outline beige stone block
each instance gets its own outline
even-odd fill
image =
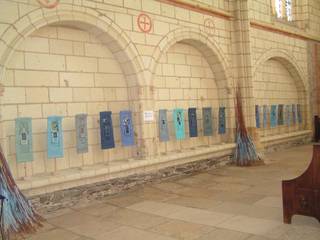
[[[175,74],[178,76],[181,76],[186,77],[191,76],[191,71],[189,66],[185,65],[174,65],[175,70]]]
[[[46,133],[47,131],[47,119],[33,119],[32,122],[32,132],[35,133]]]
[[[39,29],[32,33],[31,34],[30,36],[34,36],[46,38],[57,38],[57,28],[55,27],[50,26],[47,26],[43,27]]]
[[[132,19],[133,17],[131,15],[127,14],[115,13],[115,22],[119,25],[121,29],[132,30],[133,28],[133,24],[132,26],[133,22]]]
[[[200,78],[191,78],[190,81],[191,88],[200,88],[201,86],[201,82]]]
[[[12,120],[16,118],[17,116],[17,106],[15,105],[3,105],[1,109],[2,109],[1,118],[1,120]]]
[[[69,158],[70,168],[77,167],[78,167],[82,166],[83,158],[82,160],[82,155],[77,154],[76,148],[70,148],[69,150],[68,148]]]
[[[18,105],[18,111],[19,117],[26,117],[37,118],[41,118],[42,116],[42,111],[41,104],[27,104],[23,105]]]
[[[166,100],[170,99],[170,90],[168,89],[158,89],[158,99],[161,100]]]
[[[53,102],[71,102],[72,100],[72,88],[50,88],[49,91],[50,101]]]
[[[47,133],[42,133],[40,134],[33,134],[33,150],[34,152],[45,151],[47,150]]]
[[[127,87],[126,82],[123,75],[121,74],[95,74],[95,86],[98,87]]]
[[[89,115],[97,115],[99,112],[108,110],[107,103],[99,102],[95,102],[93,103],[88,103],[87,110]]]
[[[75,116],[76,114],[85,113],[87,112],[87,104],[85,103],[69,103],[68,102],[67,107],[68,116]]]
[[[97,70],[97,59],[95,58],[84,57],[72,56],[68,56],[66,57],[67,65],[67,70],[71,71],[86,72],[96,72]]]
[[[165,76],[175,76],[175,72],[174,65],[170,64],[162,64],[162,74]]]
[[[80,30],[79,30],[72,28],[62,27],[58,27],[57,29],[58,37],[59,39],[70,40],[76,41],[89,42],[90,39],[89,34],[90,33]]]
[[[184,54],[176,53],[167,53],[168,63],[171,64],[185,64],[186,62],[186,57],[188,57]]]
[[[160,3],[155,1],[146,0],[142,0],[142,10],[147,12],[151,12],[155,14],[160,14]]]
[[[46,153],[42,152],[34,152],[33,155],[32,167],[33,175],[43,173],[45,172],[45,167],[44,156],[42,156]]]
[[[180,78],[176,77],[166,77],[165,80],[165,84],[166,88],[180,88]]]
[[[53,72],[45,71],[46,72],[38,71],[32,71],[16,70],[15,73],[15,82],[16,86],[59,86],[59,79],[58,74],[57,72]]]
[[[73,88],[73,100],[77,102],[87,102],[92,101],[91,96],[91,89],[89,88]]]
[[[170,99],[175,100],[179,100],[183,99],[183,89],[170,89]]]
[[[20,87],[6,87],[3,96],[3,103],[6,104],[21,103],[25,103],[26,101],[26,96],[25,89]]]
[[[48,70],[61,71],[65,70],[65,60],[64,56],[50,54],[30,53],[26,53],[25,56],[25,64],[27,69],[36,70]]]
[[[0,1],[0,22],[7,23],[12,23],[18,19],[19,17],[19,12],[17,3],[9,1]]]
[[[92,73],[75,73],[65,72],[61,72],[60,75],[60,86],[73,87],[93,87],[94,85],[94,74]]]
[[[154,21],[153,24],[154,24],[153,27],[154,30],[152,31],[156,34],[161,35],[165,35],[170,31],[170,27],[169,23],[164,22],[160,21]]]
[[[18,48],[21,51],[33,52],[48,53],[49,51],[49,46],[48,39],[39,37],[27,37]]]
[[[76,55],[83,56],[85,53],[84,47],[84,43],[82,42],[73,42],[73,54]]]
[[[64,135],[63,138],[64,136],[63,142],[64,140],[64,146],[65,150],[69,148],[75,147],[76,145],[76,138],[75,133],[76,135],[75,131],[64,131]]]
[[[49,40],[50,46],[50,53],[56,54],[71,55],[73,54],[73,45],[71,41],[62,40],[56,39],[51,39]]]
[[[48,90],[47,88],[42,88],[34,87],[32,88],[26,88],[26,102],[29,103],[48,103],[49,99]]]
[[[175,15],[176,18],[184,21],[189,21],[190,19],[189,10],[181,8],[176,8]]]
[[[141,0],[124,0],[124,7],[126,8],[130,8],[134,9],[141,10]]]
[[[126,88],[116,88],[116,99],[119,101],[127,101],[128,99],[128,92]]]
[[[128,31],[128,36],[129,34],[131,41],[132,39],[132,42],[139,44],[146,44],[146,34],[141,32],[134,32]]]
[[[180,84],[181,88],[190,88],[190,78],[180,78]]]
[[[114,59],[104,58],[106,59],[99,59],[98,65],[99,67],[99,72],[106,73],[122,73],[122,71],[118,62]]]
[[[117,96],[116,95],[116,88],[105,88],[104,91],[104,97],[105,101],[115,101]]]
[[[10,59],[7,64],[7,67],[10,68],[19,69],[23,69],[25,66],[24,53],[19,51],[14,51],[14,52],[10,58]]]
[[[129,105],[127,101],[123,101],[123,102],[118,101],[116,102],[111,102],[108,104],[109,106],[110,111],[115,112],[119,112],[123,110],[127,110],[130,108],[128,107]]]
[[[67,105],[65,104],[44,104],[42,105],[43,117],[45,117],[45,118],[49,116],[54,115],[66,116],[67,114]]]
[[[12,70],[6,69],[4,73],[4,81],[2,81],[3,85],[6,86],[13,86],[14,84],[14,71]]]
[[[94,101],[104,101],[104,90],[101,88],[91,88],[90,90],[91,96],[91,100]]]
[[[161,3],[161,15],[166,16],[172,18],[176,17],[175,16],[175,7],[171,5],[163,3]]]
[[[195,66],[202,66],[202,57],[200,56],[188,55],[186,56],[187,60],[187,64]]]
[[[85,50],[85,55],[91,57],[112,58],[113,58],[113,55],[107,47],[101,44],[90,43],[86,43],[84,44]]]

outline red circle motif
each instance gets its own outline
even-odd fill
[[[206,33],[211,36],[214,35],[215,29],[215,25],[213,20],[209,18],[207,18],[206,20],[205,18],[204,24],[204,28]]]
[[[52,0],[54,1],[46,0],[37,0],[42,7],[43,5],[43,7],[51,9],[54,8],[59,4],[60,0]]]
[[[139,15],[137,19],[137,23],[139,28],[142,32],[149,33],[151,31],[152,27],[152,22],[151,18],[146,14],[143,13],[139,14]]]

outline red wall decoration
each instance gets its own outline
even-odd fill
[[[59,4],[60,0],[37,0],[42,7],[49,8],[49,9],[54,8]]]
[[[139,14],[139,15],[137,19],[137,23],[139,28],[142,32],[149,33],[151,31],[152,27],[152,22],[151,17],[146,14],[143,13]]]

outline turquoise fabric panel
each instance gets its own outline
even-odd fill
[[[16,155],[17,161],[18,163],[23,162],[28,162],[33,160],[32,129],[32,122],[31,118],[17,118],[15,121],[16,142]]]
[[[60,158],[64,156],[63,149],[63,140],[62,121],[62,117],[60,116],[49,116],[48,119],[48,132],[47,136],[48,150],[48,157],[49,159],[54,158]]]
[[[181,140],[185,138],[185,130],[184,117],[184,113],[183,109],[174,109],[173,113],[173,117],[175,129],[176,137],[177,140]]]

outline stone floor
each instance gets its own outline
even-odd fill
[[[268,165],[245,168],[228,166],[161,183],[140,187],[131,191],[97,201],[81,203],[77,206],[69,209],[64,209],[46,216],[47,222],[38,234],[26,238],[31,240],[94,240],[124,240],[128,239],[139,240],[171,240],[175,239],[220,240],[299,240],[320,240],[320,224],[316,219],[300,216],[294,216],[292,225],[287,225],[282,222],[281,180],[296,177],[302,173],[310,161],[312,153],[312,146],[308,145],[281,151],[264,156]]]

